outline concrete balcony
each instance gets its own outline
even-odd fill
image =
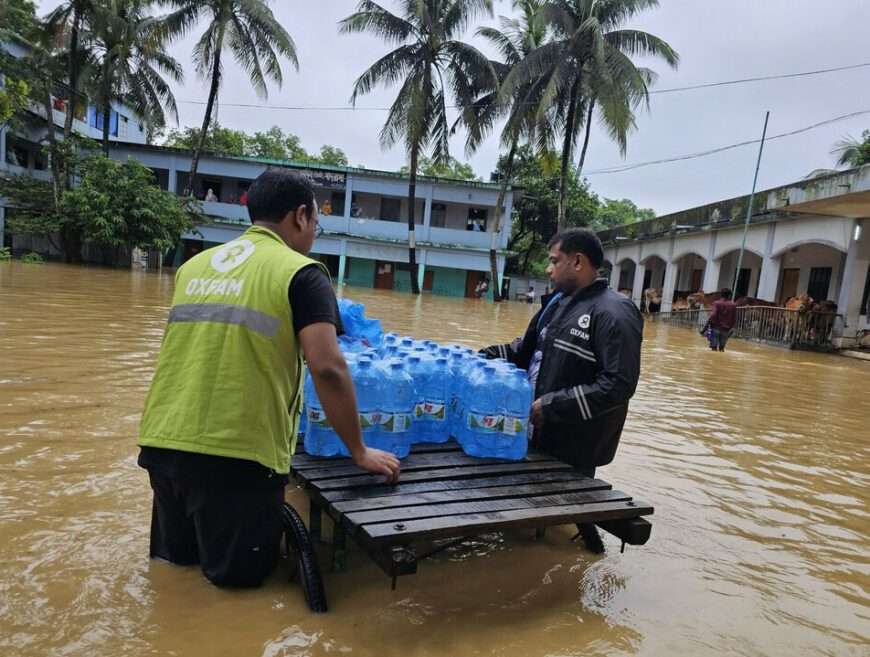
[[[249,216],[247,207],[236,204],[217,202],[206,202],[201,202],[203,214],[223,220],[221,223],[230,223],[249,224]]]

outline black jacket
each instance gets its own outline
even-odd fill
[[[536,349],[539,332],[545,325],[547,329],[542,351],[542,358],[534,397],[542,402],[544,425],[535,432],[535,441],[538,447],[579,468],[605,465],[613,460],[628,411],[628,402],[635,392],[639,376],[643,321],[642,316],[631,300],[609,289],[605,279],[599,279],[589,286],[547,307],[551,296],[542,297],[543,308],[534,316],[524,337],[508,345],[493,345],[483,351],[490,358],[503,357],[524,369],[528,369]]]

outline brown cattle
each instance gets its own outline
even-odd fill
[[[643,310],[648,313],[658,312],[660,310],[662,299],[662,290],[658,288],[647,288],[643,293]]]
[[[776,303],[771,302],[756,298],[747,296],[738,298],[734,303],[738,307],[752,306],[761,307],[778,307]]]
[[[684,311],[690,309],[690,305],[687,298],[680,298],[673,301],[672,307],[672,311]]]
[[[688,295],[687,300],[690,308],[695,309],[709,309],[715,301],[721,298],[721,292],[706,293],[700,291],[695,293]]]
[[[632,296],[632,289],[626,288],[622,288],[624,289],[619,289],[618,292],[624,296],[630,299]]]
[[[819,343],[828,341],[832,332],[836,318],[837,306],[836,302],[829,300],[812,303],[808,312],[808,332],[807,337],[813,341]]]

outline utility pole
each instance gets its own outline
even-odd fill
[[[753,182],[752,189],[747,210],[741,246],[734,276],[734,282],[732,288],[732,300],[736,300],[738,282],[744,254],[748,230],[753,210],[753,206],[759,172],[769,119],[770,112],[766,111],[763,130]]]

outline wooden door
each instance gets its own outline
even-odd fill
[[[423,291],[427,291],[431,292],[433,288],[434,278],[434,271],[430,270],[425,270],[424,273],[423,287]]]
[[[788,268],[783,270],[780,297],[779,302],[782,306],[789,297],[793,297],[797,295],[798,281],[800,273],[800,268]]]
[[[690,288],[691,291],[694,292],[702,290],[704,271],[703,269],[695,269],[692,273]]]
[[[392,290],[394,283],[394,273],[395,267],[393,263],[388,262],[376,261],[374,285],[375,289],[387,289]]]
[[[476,298],[475,290],[478,284],[486,275],[484,272],[474,271],[468,271],[466,277],[465,298]]]

